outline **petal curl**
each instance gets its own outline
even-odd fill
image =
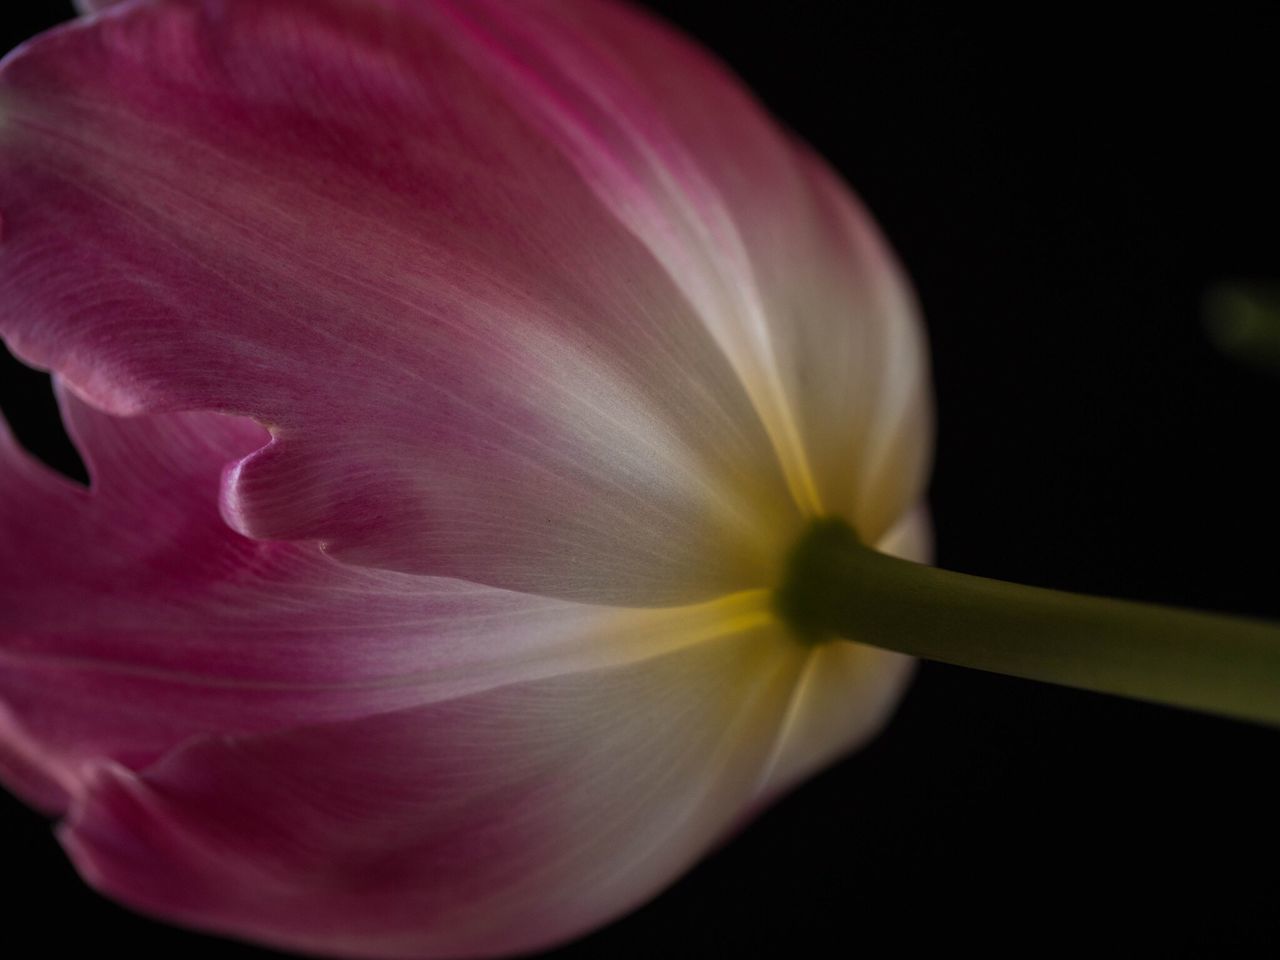
[[[532,596],[456,581],[339,565],[308,545],[255,542],[227,528],[217,511],[217,484],[224,463],[261,443],[262,429],[246,421],[210,414],[146,415],[121,419],[103,414],[64,394],[64,417],[93,477],[92,491],[66,480],[31,459],[0,429],[0,608],[0,771],[9,784],[40,807],[58,809],[80,790],[87,770],[103,757],[139,769],[194,736],[261,732],[417,706],[507,684],[637,660],[767,621],[767,596],[747,593],[697,606],[627,611]]]
[[[270,426],[274,441],[230,473],[226,515],[253,537],[322,540],[329,551],[352,562],[595,601],[632,604],[683,603],[766,582],[799,520],[755,408],[699,316],[648,249],[606,207],[562,154],[460,46],[453,23],[435,3],[256,0],[174,2],[124,4],[108,16],[79,21],[23,47],[4,67],[0,109],[0,194],[5,250],[0,265],[0,322],[17,353],[60,374],[97,404],[113,411],[208,409],[251,416]]]
[[[677,603],[769,581],[802,513],[842,513],[874,541],[917,499],[930,446],[924,352],[911,295],[874,225],[832,173],[774,126],[722,68],[664,28],[621,6],[582,0],[518,2],[233,0],[206,3],[143,3],[29,46],[5,68],[0,198],[9,250],[0,278],[5,327],[24,356],[62,371],[85,393],[116,409],[203,407],[252,415],[271,426],[276,440],[231,476],[227,512],[248,534],[277,538],[316,538],[350,561],[613,603]]]
[[[499,689],[443,704],[263,737],[199,741],[138,775],[108,766],[100,770],[61,836],[80,870],[95,886],[137,908],[182,922],[327,955],[396,959],[504,954],[547,946],[597,925],[653,895],[720,839],[754,789],[800,658],[768,633],[706,644],[624,667]]]

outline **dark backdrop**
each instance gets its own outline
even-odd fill
[[[777,114],[832,159],[868,202],[912,273],[928,317],[935,367],[940,441],[932,490],[941,566],[1047,586],[1280,617],[1272,545],[1280,531],[1280,469],[1273,465],[1280,381],[1216,355],[1202,332],[1199,302],[1206,285],[1233,276],[1280,278],[1280,196],[1274,147],[1276,18],[1263,3],[1160,16],[1043,9],[1016,19],[927,11],[899,1],[758,5],[666,0],[652,4],[729,60]],[[925,665],[892,726],[875,744],[802,787],[649,906],[556,955],[562,957],[877,955],[925,948],[1044,953],[1057,947],[1140,948],[1144,954],[1274,953],[1280,942],[1280,791],[1271,782],[1280,735],[1238,723],[942,666]],[[15,882],[0,939],[35,937],[54,956],[93,942],[139,957],[269,957],[267,952],[175,931],[108,905],[75,879],[41,818],[2,798],[0,840],[6,878]],[[0,377],[4,404],[25,442],[52,460],[66,464],[40,378],[8,363]],[[5,10],[5,47],[69,12],[58,2]]]

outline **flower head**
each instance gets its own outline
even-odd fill
[[[825,164],[772,123],[719,64],[640,12],[598,0],[125,0],[34,40],[6,60],[0,83],[0,330],[19,357],[56,372],[64,417],[93,477],[88,492],[34,463],[7,435],[0,443],[0,772],[15,791],[66,819],[61,837],[84,877],[113,897],[166,918],[313,952],[388,958],[489,954],[536,948],[590,929],[653,895],[762,804],[872,734],[895,701],[911,661],[867,646],[807,644],[776,617],[771,600],[788,550],[815,516],[841,516],[881,549],[923,559],[929,547],[920,502],[929,449],[927,374],[920,325],[902,275],[865,212]]]

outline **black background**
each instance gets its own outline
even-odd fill
[[[1015,19],[881,2],[746,5],[668,0],[652,4],[728,60],[776,113],[835,163],[869,204],[910,270],[927,313],[935,366],[940,444],[932,490],[941,566],[1023,582],[1280,618],[1273,545],[1280,534],[1280,469],[1273,464],[1280,380],[1218,356],[1203,335],[1199,302],[1207,284],[1236,276],[1280,279],[1280,163],[1266,136],[1276,131],[1276,17],[1265,3],[1155,16],[1039,6]],[[799,789],[649,906],[555,955],[561,957],[884,955],[925,949],[1042,954],[1071,948],[1167,955],[1275,954],[1280,942],[1280,791],[1273,782],[1280,734],[1247,725],[959,669],[925,664],[891,728],[873,745]],[[42,818],[0,796],[0,856],[11,883],[0,942],[32,938],[49,955],[95,943],[139,958],[274,956],[266,951],[185,933],[134,916],[96,897],[73,876]],[[23,439],[41,454],[66,466],[41,379],[8,363],[0,373],[0,398]],[[5,11],[4,47],[69,14],[61,3]]]

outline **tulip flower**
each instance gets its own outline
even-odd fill
[[[57,374],[65,420],[93,478],[86,493],[4,446],[4,627],[0,650],[6,781],[64,821],[61,838],[83,876],[110,896],[158,916],[302,950],[372,958],[497,954],[546,945],[593,927],[648,899],[771,797],[865,739],[884,721],[911,667],[906,656],[853,644],[801,645],[772,611],[772,588],[809,515],[845,515],[882,548],[924,559],[928,540],[920,502],[929,445],[924,343],[909,290],[868,216],[824,164],[778,130],[717,63],[635,11],[607,4],[234,0],[228,3],[124,3],[38,38],[6,62],[0,99],[3,329],[16,354]]]
[[[0,69],[0,330],[17,356],[54,374],[64,420],[92,476],[87,490],[39,465],[8,436],[0,437],[0,778],[63,823],[59,837],[84,878],[112,898],[172,921],[316,954],[377,958],[499,955],[545,947],[593,928],[647,900],[779,794],[875,734],[901,693],[915,655],[1268,720],[1279,717],[1280,643],[1272,626],[1033,590],[931,569],[923,494],[931,444],[927,359],[921,324],[905,277],[865,210],[824,162],[773,123],[717,62],[642,13],[602,0],[131,0],[86,4],[87,16],[25,44]]]

